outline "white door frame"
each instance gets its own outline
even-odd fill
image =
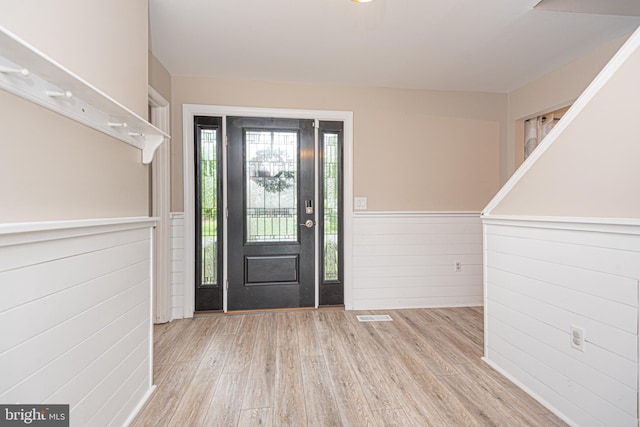
[[[183,104],[183,162],[184,202],[184,318],[193,317],[195,309],[195,182],[194,159],[194,116],[203,116],[223,117],[223,175],[226,176],[226,116],[288,118],[339,121],[344,123],[343,169],[344,181],[343,195],[344,207],[343,211],[344,265],[344,301],[346,309],[352,309],[352,267],[351,263],[352,243],[351,221],[353,210],[352,202],[353,198],[353,113],[345,111],[304,110],[222,106],[191,104]],[[223,226],[223,253],[227,255],[227,234],[226,217]],[[227,191],[225,178],[223,185],[223,209],[227,209]],[[227,282],[227,268],[225,255],[223,270],[223,283]],[[227,312],[226,286],[224,287],[223,310]],[[320,252],[316,249],[316,266]],[[316,291],[316,307],[318,302]]]
[[[153,319],[154,323],[164,323],[171,320],[171,305],[170,280],[171,275],[170,242],[170,141],[166,137],[164,142],[157,148],[151,166],[151,191],[152,195],[151,214],[159,219],[155,228],[155,257],[154,276],[155,276],[153,293],[154,301],[154,308]],[[170,103],[149,85],[148,99],[150,110],[150,122],[165,133],[170,134]]]

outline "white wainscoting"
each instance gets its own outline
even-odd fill
[[[0,357],[0,402],[7,403],[45,404],[70,404],[71,426],[124,425],[135,415],[152,391],[152,337],[151,300],[153,232],[154,220],[150,218],[125,218],[104,220],[92,220],[0,225]]]
[[[180,319],[191,316],[185,316],[184,293],[184,237],[184,213],[170,213],[171,222],[170,225],[171,229],[170,236],[171,241],[170,245],[171,251],[171,278],[170,282],[171,290],[171,307],[172,319]]]
[[[482,226],[479,212],[416,212],[410,213],[396,212],[354,213],[353,220],[353,308],[357,310],[427,307],[478,306],[483,303],[482,270]],[[460,262],[460,272],[455,269],[456,262]]]
[[[640,220],[619,220],[497,217],[484,217],[486,275],[485,280],[485,360],[572,425],[587,426],[638,426],[638,280],[640,276]],[[584,352],[571,347],[570,330],[572,326],[584,330]]]

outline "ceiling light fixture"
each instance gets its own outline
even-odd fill
[[[360,3],[368,3],[372,1],[373,0],[352,0],[353,2]]]

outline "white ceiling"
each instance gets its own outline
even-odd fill
[[[569,2],[574,12],[592,12],[595,4],[606,5],[596,10],[601,14],[559,12],[532,8],[541,0],[376,0],[372,3],[359,4],[346,0],[150,0],[150,49],[173,76],[208,76],[226,78],[308,83],[420,89],[509,92],[615,38],[633,31],[640,23],[640,17],[631,15],[629,9],[612,7],[618,5],[639,4],[640,0],[589,0],[590,10],[576,10],[575,0],[553,0],[552,9],[562,10],[562,2]]]
[[[542,0],[534,7],[543,10],[548,10],[566,12],[588,13],[599,14],[621,15],[636,16],[640,16],[640,1],[636,0],[612,0],[608,1],[598,0]]]

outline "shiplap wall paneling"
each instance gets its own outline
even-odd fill
[[[137,219],[71,222],[0,227],[0,359],[0,401],[7,403],[69,403],[71,426],[123,425],[146,399],[152,390],[151,365],[151,295],[152,219]]]
[[[489,218],[485,221],[486,269],[486,320],[485,359],[573,425],[588,426],[638,426],[638,280],[640,273],[640,227],[595,225],[576,223],[561,224],[530,221],[493,221]],[[584,352],[572,347],[570,332],[572,326],[584,330]]]
[[[180,319],[185,317],[184,314],[184,213],[171,213],[171,283],[172,319]]]
[[[363,214],[353,215],[353,295],[354,309],[380,309],[482,305],[482,225],[478,213],[413,213]],[[460,272],[455,269],[455,263],[460,262]]]

